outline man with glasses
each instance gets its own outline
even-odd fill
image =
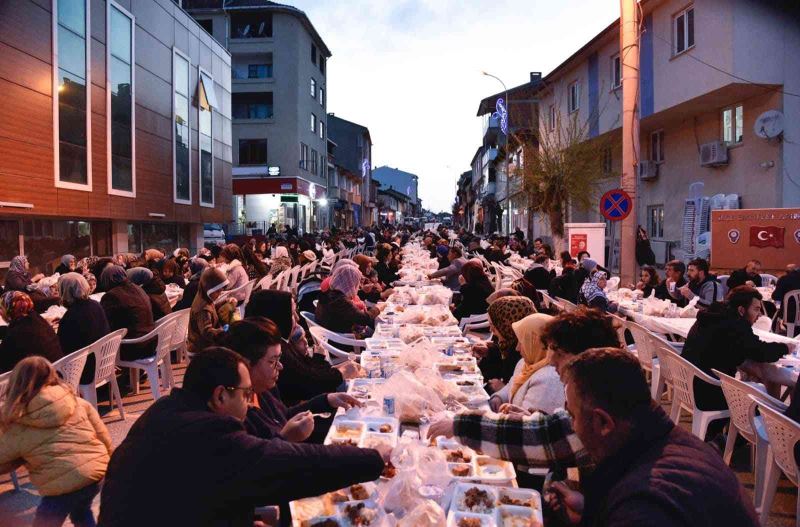
[[[376,450],[345,446],[327,446],[291,443],[280,439],[267,440],[248,434],[243,425],[254,390],[246,360],[227,348],[208,348],[194,356],[186,371],[182,388],[174,388],[170,394],[158,400],[138,419],[111,458],[102,492],[99,524],[107,526],[174,525],[208,525],[253,526],[255,506],[276,504],[322,494],[353,484],[378,479],[384,467],[384,459]]]

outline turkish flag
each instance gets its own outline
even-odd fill
[[[784,246],[784,242],[785,228],[781,227],[769,226],[765,227],[759,226],[750,226],[750,246],[762,248],[768,247],[783,248]]]

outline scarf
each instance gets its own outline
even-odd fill
[[[66,254],[62,256],[61,260],[61,264],[68,268],[72,262],[76,260],[75,256],[74,256],[70,254]]]
[[[28,275],[26,269],[26,265],[28,261],[26,257],[21,255],[19,256],[15,256],[11,261],[9,267],[9,271],[14,271],[19,273],[23,275]]]
[[[69,307],[78,300],[87,298],[90,293],[90,286],[86,278],[82,275],[76,272],[70,272],[64,274],[59,277],[58,282],[59,293],[64,306]]]
[[[596,272],[590,277],[586,279],[581,287],[580,292],[588,306],[595,298],[606,297],[605,292],[599,287],[598,282],[603,275],[601,272]]]
[[[507,350],[511,350],[516,348],[518,342],[517,337],[512,327],[512,324],[536,312],[533,302],[529,298],[520,296],[507,296],[499,299],[489,305],[488,314],[492,325],[498,334],[498,344],[502,354]]]
[[[118,285],[122,284],[128,280],[126,272],[124,268],[118,265],[108,265],[103,270],[100,277],[100,284],[104,291],[108,291]]]
[[[19,291],[11,291],[4,294],[2,298],[2,307],[5,317],[10,323],[24,317],[28,316],[33,309],[34,305],[32,300],[26,293]]]
[[[128,279],[133,283],[137,285],[142,286],[153,278],[153,272],[148,269],[144,267],[138,267],[127,270],[127,275]]]
[[[357,267],[347,265],[338,268],[331,276],[330,289],[341,291],[349,300],[356,296],[363,276]]]
[[[519,375],[514,377],[511,382],[509,401],[513,400],[515,395],[533,374],[549,364],[546,347],[541,341],[540,337],[545,326],[554,318],[550,315],[534,313],[512,324],[512,328],[520,343],[521,355],[525,364]]]

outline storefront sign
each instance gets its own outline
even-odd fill
[[[585,233],[570,233],[570,254],[573,258],[577,258],[579,252],[587,250],[588,239],[588,235]]]
[[[784,271],[787,264],[800,262],[800,208],[786,208],[782,209],[757,209],[711,210],[711,265],[715,270],[728,271],[741,268],[752,258],[760,261],[765,272]]]

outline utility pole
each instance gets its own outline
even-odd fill
[[[639,36],[640,12],[636,0],[620,0],[621,11],[620,22],[620,47],[622,86],[622,147],[621,188],[632,197],[632,211],[621,223],[620,246],[620,272],[621,284],[636,283],[636,267],[635,252],[637,233],[638,186],[639,136],[638,96],[639,92]],[[614,246],[611,250],[613,255]]]

